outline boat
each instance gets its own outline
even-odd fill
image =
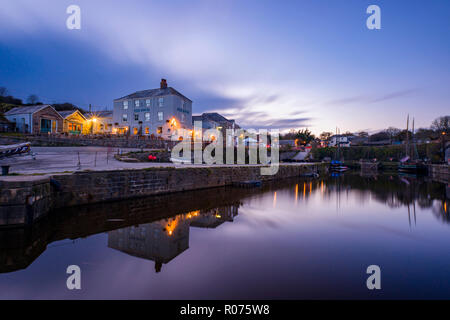
[[[340,159],[340,143],[341,145],[340,136],[338,134],[338,130],[336,127],[336,143],[337,145],[335,158],[337,159],[331,161],[329,169],[330,172],[344,172],[348,170],[349,168],[346,166],[344,164]],[[339,129],[339,134],[340,134],[340,130]]]
[[[332,160],[330,164],[330,168],[329,168],[331,172],[344,172],[348,170],[349,168],[342,163],[344,162],[337,160]]]
[[[0,146],[0,159],[3,158],[11,157],[17,155],[29,154],[31,149],[31,145],[30,141],[25,143],[16,144],[10,145]]]
[[[418,154],[414,134],[414,119],[413,117],[412,134],[412,150],[410,150],[409,139],[409,115],[407,116],[406,139],[406,144],[405,148],[406,156],[400,160],[400,165],[399,163],[398,169],[399,173],[416,174],[426,174],[428,167],[424,164],[422,160],[418,159]]]
[[[398,171],[401,173],[420,174],[426,174],[427,172],[427,166],[419,160],[411,160],[409,159],[403,162],[401,161],[398,167]]]

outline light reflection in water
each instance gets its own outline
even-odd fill
[[[35,292],[41,292],[43,297],[64,295],[66,291],[43,290],[40,283],[34,286],[24,278],[43,279],[52,283],[60,275],[46,271],[79,261],[88,261],[82,268],[85,275],[101,273],[88,281],[100,291],[85,291],[86,297],[114,297],[141,292],[138,298],[226,298],[235,297],[273,298],[276,291],[286,298],[311,297],[365,297],[366,291],[358,291],[360,268],[374,260],[394,272],[405,273],[414,272],[417,291],[402,287],[406,283],[391,278],[390,286],[406,296],[415,292],[427,292],[428,273],[444,275],[450,264],[450,258],[445,254],[450,237],[450,220],[444,186],[411,179],[381,176],[376,179],[349,175],[317,180],[299,180],[265,184],[261,188],[249,189],[225,188],[92,206],[64,209],[67,220],[43,221],[29,229],[0,230],[0,279],[0,297],[36,297]],[[2,281],[30,284],[17,291],[5,290]],[[450,288],[442,287],[441,297],[450,297]],[[65,239],[81,239],[64,246],[59,246]],[[107,290],[111,278],[119,290]],[[116,270],[134,270],[129,275]],[[23,272],[13,272],[23,268]]]

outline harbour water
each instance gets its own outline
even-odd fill
[[[448,187],[442,184],[409,177],[382,175],[365,177],[351,173],[340,176],[314,179],[297,179],[266,183],[262,187],[249,189],[227,187],[69,208],[53,212],[39,222],[25,228],[0,228],[0,299],[282,299],[350,298],[363,299],[450,298],[450,217],[448,209]],[[381,270],[381,290],[367,290],[366,281],[369,276],[366,272],[368,265],[378,265]],[[67,290],[68,265],[78,265],[81,270],[81,290]]]

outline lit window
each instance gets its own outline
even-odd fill
[[[123,107],[124,109],[128,109],[128,101],[123,101]]]
[[[135,127],[133,130],[133,134],[136,135],[138,134],[138,128]]]
[[[147,99],[146,102],[146,106],[149,107],[150,107],[151,101],[150,103],[150,99]]]
[[[127,114],[123,114],[123,119],[122,117],[123,121],[123,122],[127,122]]]
[[[135,113],[137,114],[134,114],[134,120],[137,121],[139,120],[139,114]]]
[[[164,103],[164,98],[159,98],[159,107],[163,107]]]
[[[139,100],[135,100],[135,106],[138,107],[140,106],[140,104]]]
[[[162,134],[163,127],[162,129],[162,127],[158,127],[157,130],[157,134]]]
[[[147,112],[145,114],[145,121],[150,121],[150,114],[151,113]]]
[[[163,121],[163,112],[158,112],[158,121]]]
[[[148,135],[149,133],[149,127],[145,127],[145,134]]]

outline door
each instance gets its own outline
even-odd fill
[[[52,121],[48,119],[41,119],[41,123],[40,132],[43,133],[50,133],[51,131],[51,129]]]

